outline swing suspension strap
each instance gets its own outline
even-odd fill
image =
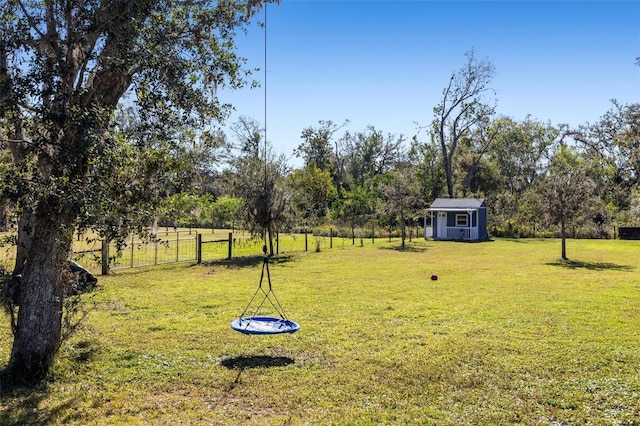
[[[249,302],[240,316],[240,318],[245,318],[245,315],[251,306],[254,300],[259,293],[262,293],[264,296],[261,302],[257,306],[250,318],[256,317],[261,308],[266,301],[268,301],[282,319],[287,320],[286,316],[282,307],[276,296],[275,292],[273,291],[271,282],[268,261],[268,257],[265,253],[259,285]],[[268,286],[268,291],[264,291],[263,284],[265,273],[265,269],[266,271]]]

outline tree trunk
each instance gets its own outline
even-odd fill
[[[453,198],[453,173],[451,163],[455,146],[454,144],[450,151],[447,146],[444,132],[444,128],[446,120],[446,114],[440,117],[438,132],[438,135],[442,157],[443,167],[445,174],[446,183],[447,187],[447,191],[449,198]]]
[[[8,221],[8,209],[5,203],[6,202],[0,201],[0,232],[4,232],[8,230],[9,226]]]
[[[156,216],[154,215],[151,227],[150,233],[153,238],[156,238],[158,233],[158,221]]]
[[[269,251],[269,255],[272,256],[274,255],[273,239],[272,230],[271,226],[267,226],[267,239]]]
[[[566,239],[565,235],[566,231],[565,223],[564,219],[561,219],[561,255],[563,260],[568,260],[566,254]]]
[[[462,197],[466,197],[470,189],[472,180],[475,172],[479,164],[481,158],[475,159],[475,157],[472,161],[472,162],[467,171],[467,174],[465,178],[464,185],[462,191]]]
[[[18,238],[26,255],[24,261],[19,268],[22,274],[17,325],[9,363],[3,375],[6,383],[18,385],[32,385],[46,377],[60,344],[63,305],[68,257],[73,237],[72,221],[54,213],[41,212],[21,221]]]
[[[453,172],[451,163],[452,159],[452,156],[450,156],[445,144],[442,141],[443,166],[445,173],[446,183],[447,187],[447,191],[449,198],[454,198],[453,181]]]

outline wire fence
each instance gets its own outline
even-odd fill
[[[151,266],[169,263],[173,263],[196,260],[196,256],[197,232],[190,235],[180,235],[179,231],[169,238],[158,238],[147,241],[135,241],[134,237],[131,242],[119,248],[114,244],[109,244],[109,270],[114,270],[139,267]]]
[[[79,238],[75,243],[71,259],[93,273],[107,274],[111,271],[181,262],[204,262],[263,255],[264,240],[252,238],[249,234],[241,231],[235,233],[202,229],[162,231],[153,238],[143,239],[133,236],[126,241],[119,244],[106,242],[95,238]],[[334,249],[344,249],[372,244],[383,238],[390,241],[401,239],[398,237],[374,235],[367,238],[353,236],[349,237],[342,235],[334,236],[331,230],[324,235],[285,233],[277,234],[274,239],[274,252],[279,254],[308,251],[322,251]],[[14,266],[16,249],[14,239],[5,236],[0,245],[0,266],[9,272]]]

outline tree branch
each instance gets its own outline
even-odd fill
[[[40,31],[34,19],[29,13],[26,7],[25,6],[23,1],[18,1],[18,4],[23,13],[27,20],[31,29],[35,31],[41,38],[45,38],[45,34]]]

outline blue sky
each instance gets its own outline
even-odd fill
[[[221,101],[233,103],[237,111],[229,119],[234,122],[240,114],[264,123],[266,106],[267,137],[277,151],[290,156],[301,142],[300,135],[304,128],[317,125],[319,120],[331,120],[338,124],[351,120],[346,130],[359,131],[371,125],[385,133],[402,134],[409,140],[417,131],[415,123],[424,126],[433,120],[433,112],[451,75],[465,63],[464,53],[473,49],[477,58],[486,58],[494,64],[496,73],[491,86],[497,93],[497,113],[520,120],[529,115],[538,120],[556,125],[564,122],[573,126],[595,121],[610,108],[610,99],[615,98],[623,103],[640,102],[640,67],[634,64],[640,54],[640,2],[634,1],[376,1],[282,0],[281,5],[270,5],[267,12],[267,42],[266,105],[264,87],[265,31],[257,26],[238,38],[238,54],[249,59],[249,66],[263,69],[253,76],[264,85],[260,88],[220,93]],[[423,140],[429,138],[423,130],[418,136]],[[265,20],[262,11],[255,20]]]

